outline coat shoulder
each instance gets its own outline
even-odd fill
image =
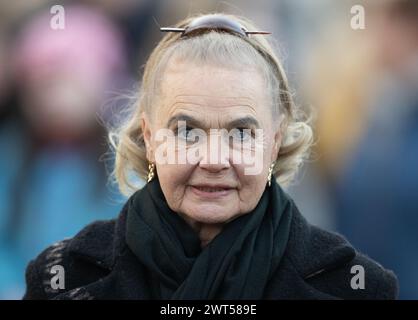
[[[398,280],[394,272],[385,268],[377,262],[354,248],[352,248],[354,253],[351,259],[347,262],[329,269],[322,270],[316,274],[306,277],[306,281],[316,288],[334,296],[344,299],[375,299],[380,300],[393,299],[397,299],[399,292]],[[326,231],[316,227],[311,228],[313,233],[317,233],[317,237],[325,239],[329,243],[333,242],[337,243],[341,243],[345,242],[347,246],[352,246],[343,236],[333,232]]]
[[[26,269],[25,277],[26,279],[26,291],[22,299],[52,299],[58,294],[74,289],[105,275],[107,270],[111,268],[111,262],[114,238],[115,220],[111,220],[96,221],[88,225],[73,237],[57,242],[43,250],[36,258],[30,261]],[[59,265],[64,273],[64,287],[58,288],[53,284],[57,270],[53,270]]]

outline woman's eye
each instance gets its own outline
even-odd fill
[[[175,132],[180,139],[187,140],[191,139],[190,134],[190,133],[193,128],[189,127],[186,127],[182,126],[184,127],[177,128]]]
[[[234,139],[238,139],[240,141],[247,141],[251,139],[252,137],[251,129],[245,128],[237,128],[233,129],[233,135],[232,135]]]

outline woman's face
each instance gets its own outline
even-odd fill
[[[250,211],[255,208],[266,186],[269,166],[276,159],[281,140],[278,121],[272,120],[271,99],[261,75],[256,70],[244,71],[207,65],[199,66],[194,64],[177,62],[168,64],[162,81],[159,102],[149,117],[144,114],[141,123],[147,150],[148,159],[156,164],[156,169],[163,192],[170,208],[184,217],[189,223],[222,224]],[[177,144],[173,145],[166,139],[159,141],[158,135],[171,132]],[[168,154],[173,156],[168,164]]]

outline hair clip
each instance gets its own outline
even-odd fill
[[[194,34],[198,34],[210,30],[216,30],[236,34],[242,36],[247,37],[251,34],[271,34],[271,32],[263,31],[249,31],[244,28],[241,24],[225,16],[221,15],[209,15],[195,18],[188,26],[184,28],[168,27],[164,27],[160,28],[160,31],[165,32],[180,32],[182,33],[181,37],[190,36]]]

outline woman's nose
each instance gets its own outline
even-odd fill
[[[199,167],[210,172],[216,173],[217,172],[230,168],[229,160],[228,162],[205,162],[201,161],[199,164]]]
[[[230,152],[229,145],[224,142],[218,135],[208,137],[207,146],[205,149],[199,162],[199,167],[208,171],[213,172],[218,172],[222,170],[230,168]]]

